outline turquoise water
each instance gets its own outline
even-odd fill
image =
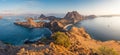
[[[1,41],[15,45],[19,45],[23,44],[25,40],[33,40],[38,38],[42,36],[50,37],[49,36],[51,35],[51,31],[49,29],[45,28],[38,28],[30,29],[15,25],[16,24],[12,24],[15,22],[15,18],[17,17],[5,17],[2,19],[0,19],[0,39]],[[21,20],[25,20],[23,19],[22,18],[24,17],[22,17],[21,16]]]
[[[112,17],[98,17],[93,19],[89,19],[79,22],[80,23],[76,26],[80,27],[81,27],[81,26],[85,28],[88,33],[94,38],[98,40],[106,41],[107,40],[120,40],[120,17],[116,17],[118,16],[114,17],[116,16]]]
[[[42,36],[50,37],[49,36],[51,35],[51,31],[49,29],[45,28],[38,28],[30,29],[15,25],[12,23],[16,22],[16,20],[15,22],[16,18],[18,18],[23,21],[25,21],[24,17],[4,17],[3,19],[0,19],[0,39],[1,41],[15,45],[21,45],[23,44],[25,40],[35,40],[41,37]],[[108,40],[120,40],[120,33],[119,35],[120,31],[120,17],[99,17],[94,19],[90,19],[84,20],[82,21],[77,24],[77,27],[81,27],[81,26],[85,28],[88,33],[92,36],[92,38],[99,40],[105,41]]]

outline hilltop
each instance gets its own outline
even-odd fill
[[[101,46],[105,46],[105,47],[113,49],[113,50],[111,51],[116,52],[120,54],[120,43],[116,41],[112,40],[113,41],[107,41],[103,42],[92,39],[88,33],[86,33],[84,28],[82,28],[72,27],[71,30],[70,30],[67,32],[59,32],[60,36],[57,37],[65,36],[64,35],[68,37],[67,39],[70,40],[64,43],[69,43],[69,44],[66,48],[65,46],[67,45],[62,45],[55,42],[54,41],[56,40],[52,39],[53,38],[51,35],[51,38],[43,38],[42,39],[37,41],[37,42],[31,44],[29,43],[30,44],[25,44],[21,46],[14,46],[7,44],[3,44],[1,41],[0,46],[1,46],[0,53],[2,55],[99,55],[99,48],[103,47]],[[53,34],[53,36],[56,35],[57,32]],[[62,39],[63,41],[63,38]],[[50,43],[47,43],[48,42]]]

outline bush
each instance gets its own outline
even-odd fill
[[[52,38],[54,39],[54,43],[60,45],[64,46],[65,47],[69,47],[70,46],[70,42],[68,37],[65,33],[61,32],[57,32],[53,34]]]
[[[48,40],[47,37],[41,37],[40,41],[45,42]]]
[[[107,47],[106,47],[103,46],[99,48],[98,55],[119,55],[116,53],[117,52],[112,49]]]

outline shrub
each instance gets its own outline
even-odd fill
[[[47,37],[41,37],[41,39],[39,39],[43,42],[46,42],[47,41]]]
[[[68,37],[65,33],[61,32],[57,32],[53,34],[52,38],[54,39],[54,43],[60,45],[64,46],[65,47],[69,47],[70,46],[70,42]]]
[[[99,48],[98,55],[119,55],[116,53],[117,52],[112,49],[104,46],[103,46]]]
[[[52,40],[52,38],[50,37],[41,37],[40,42],[46,44],[50,44]]]

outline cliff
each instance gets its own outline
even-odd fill
[[[63,31],[61,32],[66,31],[62,28],[64,28],[64,25],[58,21],[52,20],[54,21],[49,22],[51,23],[46,23],[45,22],[44,27],[49,28],[52,32]]]
[[[41,14],[39,18],[39,19],[44,18],[45,18],[47,17],[43,14]]]
[[[68,12],[65,16],[64,18],[68,20],[74,20],[74,23],[82,20],[83,19],[82,15],[81,15],[76,11],[71,11],[73,12]]]

